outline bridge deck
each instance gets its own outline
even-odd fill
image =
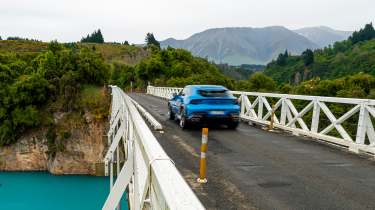
[[[302,137],[297,137],[282,133],[273,133],[249,126],[245,124],[241,124],[236,131],[224,129],[210,129],[209,133],[208,154],[208,183],[203,186],[196,184],[195,180],[198,172],[199,150],[202,132],[198,129],[184,131],[179,128],[177,123],[167,119],[167,101],[155,97],[142,94],[129,94],[147,110],[164,126],[164,133],[155,133],[155,135],[167,153],[175,162],[177,167],[208,209],[375,209],[375,162],[371,160],[330,147]]]

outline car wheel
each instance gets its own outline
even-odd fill
[[[175,115],[172,111],[170,107],[168,113],[168,115],[170,120],[175,120]]]
[[[188,123],[184,114],[181,116],[181,118],[179,124],[182,129],[184,129],[188,128]]]
[[[228,123],[227,126],[229,129],[236,129],[238,127],[239,123],[237,122],[230,122],[232,123]]]

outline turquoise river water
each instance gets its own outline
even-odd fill
[[[80,176],[55,176],[48,173],[40,172],[0,172],[0,210],[97,210],[101,209],[109,192],[109,177]],[[121,206],[121,210],[128,210],[125,200]]]

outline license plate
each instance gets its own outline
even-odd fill
[[[224,113],[224,111],[210,111],[210,114],[215,115],[223,115]]]

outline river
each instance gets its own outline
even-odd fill
[[[101,209],[109,192],[109,177],[102,177],[74,175],[58,176],[52,175],[46,172],[0,172],[0,210],[85,210],[97,210]],[[126,202],[122,203],[121,210],[128,210]]]

